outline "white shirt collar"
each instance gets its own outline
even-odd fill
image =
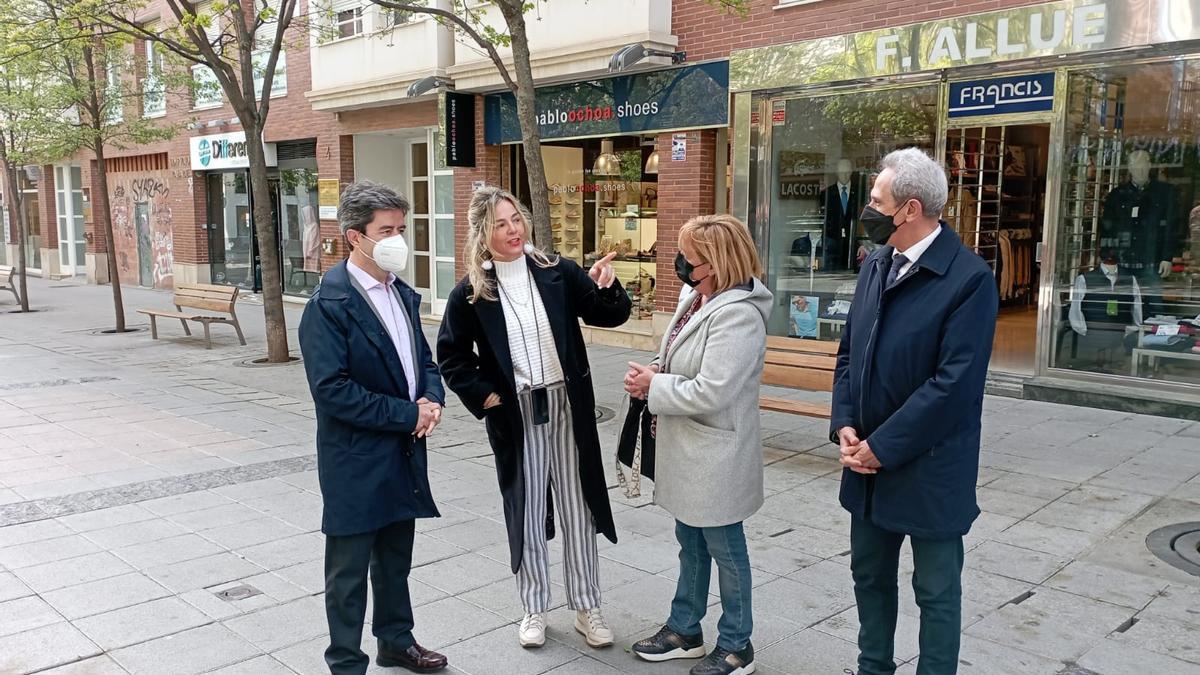
[[[376,287],[384,285],[367,272],[348,259],[347,262],[347,269],[366,291],[370,291]],[[387,278],[387,287],[393,285],[396,280],[396,276],[389,272]]]
[[[903,254],[909,262],[915,264],[931,245],[942,230],[940,223],[937,228],[921,240],[911,246],[906,251],[895,250],[892,256]]]

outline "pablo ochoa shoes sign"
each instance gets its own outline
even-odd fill
[[[223,134],[195,137],[190,138],[191,169],[195,171],[203,171],[249,168],[248,144],[244,132],[232,132]],[[268,167],[277,165],[274,143],[263,143]]]
[[[728,63],[720,61],[544,87],[536,89],[537,120],[542,137],[546,139],[578,138],[728,126]],[[514,96],[510,93],[487,95],[485,99],[485,142],[490,144],[517,143],[522,139]]]
[[[612,105],[591,107],[586,105],[581,108],[575,108],[567,110],[562,109],[540,112],[537,117],[539,127],[546,127],[571,123],[590,122],[597,122],[629,117],[639,117],[659,114],[659,104],[656,100],[643,103],[627,103],[613,107]]]

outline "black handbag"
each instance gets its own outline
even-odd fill
[[[626,396],[626,414],[621,429],[618,441],[616,470],[618,483],[628,499],[640,496],[640,479],[643,474],[652,481],[654,477],[655,455],[655,440],[651,432],[653,416],[648,409],[646,400]],[[631,476],[627,479],[622,468],[622,464],[630,468]]]

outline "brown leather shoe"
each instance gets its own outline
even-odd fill
[[[400,667],[417,673],[435,672],[446,668],[448,662],[444,655],[426,649],[415,643],[406,650],[401,652],[380,649],[376,662],[380,667]]]

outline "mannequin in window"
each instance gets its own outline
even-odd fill
[[[853,163],[848,159],[840,159],[837,164],[837,181],[826,188],[824,192],[825,219],[823,236],[824,244],[822,259],[824,269],[833,271],[846,269],[848,261],[847,256],[847,242],[851,240],[860,207],[859,192],[852,183],[853,173]]]
[[[316,211],[311,205],[305,205],[301,210],[301,218],[303,230],[302,241],[304,264],[303,270],[319,273],[321,248],[319,222]]]
[[[1126,335],[1130,326],[1142,326],[1144,309],[1141,288],[1133,271],[1119,264],[1116,250],[1103,248],[1099,267],[1077,276],[1070,297],[1069,321],[1072,328],[1080,337],[1079,344],[1089,362],[1102,365],[1124,358]]]
[[[1181,254],[1178,209],[1174,186],[1157,179],[1156,171],[1152,173],[1150,153],[1139,149],[1129,155],[1129,180],[1118,185],[1106,196],[1100,226],[1100,246],[1115,249],[1119,264],[1137,274],[1146,282],[1152,281],[1155,276],[1166,276],[1170,271],[1172,258]]]

